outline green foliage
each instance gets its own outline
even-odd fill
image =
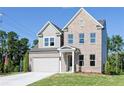
[[[0,60],[0,73],[2,73],[3,64]]]
[[[108,74],[120,74],[123,70],[121,69],[124,69],[124,61],[123,63],[124,59],[123,61],[124,57],[124,53],[122,56],[124,44],[122,37],[118,35],[114,35],[114,36],[111,37],[113,38],[108,37],[107,46],[108,50],[107,48],[108,52],[108,54],[107,61],[105,65],[105,73]]]
[[[33,39],[33,44],[32,48],[33,48],[38,44],[38,40],[36,38],[34,41]]]
[[[4,73],[8,73],[8,67],[9,69],[8,65],[4,65]]]
[[[27,38],[23,38],[20,40],[19,49],[21,49],[21,51],[20,52],[24,55],[27,51],[28,49],[29,51],[29,44],[28,46],[29,40]]]
[[[15,32],[11,31],[13,32],[8,32],[7,44],[8,46],[9,59],[14,60],[12,61],[16,63],[15,59],[17,58],[17,53],[18,49],[17,44],[18,40],[18,36]]]
[[[38,40],[36,38],[33,42],[33,45],[37,45],[38,44]]]
[[[24,57],[23,64],[23,70],[24,72],[28,72],[29,70],[29,55],[27,51]]]
[[[14,67],[13,62],[12,60],[8,59],[8,64],[4,65],[4,73],[13,72],[14,71]]]
[[[40,81],[33,82],[35,83],[28,85],[31,86],[124,86],[124,75],[110,75],[94,74],[88,74],[76,73],[64,74],[60,73],[62,74],[56,74],[47,78],[39,80]]]
[[[14,68],[13,61],[9,59],[8,66],[8,72],[13,72],[14,70]]]
[[[25,54],[29,49],[29,40],[27,38],[23,38],[19,39],[18,35],[16,35],[18,34],[12,31],[7,33],[4,31],[0,31],[0,74],[2,71],[2,73],[6,72],[6,73],[15,71],[19,71],[21,59],[22,61]],[[9,60],[8,64],[4,65],[4,57],[7,53],[8,57],[8,61]]]
[[[108,36],[107,43],[108,54],[120,52],[122,52],[124,44],[122,37],[119,35],[113,35],[111,38],[109,37]]]
[[[105,73],[110,75],[119,74],[120,74],[121,70],[120,65],[121,67],[120,60],[117,58],[120,58],[116,55],[118,54],[111,54],[113,55],[109,56],[107,61],[105,65]]]
[[[17,65],[16,67],[15,65],[14,72],[19,72],[19,66]]]
[[[6,38],[7,40],[7,33],[4,31],[0,30],[0,72],[4,73],[2,72],[4,72],[4,67],[3,56],[7,51]]]

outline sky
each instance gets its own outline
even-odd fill
[[[7,7],[9,8],[0,8],[0,15],[1,13],[4,15],[0,16],[0,29],[4,30],[8,32],[10,31],[14,31],[18,34],[20,38],[25,37],[29,39],[30,41],[30,45],[33,41],[33,40],[37,38],[36,34],[43,26],[47,21],[50,21],[57,25],[58,27],[63,28],[66,24],[80,8],[78,7],[57,7],[53,8],[47,7],[35,8],[31,7],[27,8],[11,8]],[[85,7],[84,9],[90,13],[96,20],[103,19],[107,20],[106,21],[107,26],[107,30],[108,36],[117,35],[121,35],[123,38],[124,40],[124,8],[105,8]]]

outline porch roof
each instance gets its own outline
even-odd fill
[[[62,52],[71,52],[76,50],[77,49],[71,46],[63,46],[57,49],[58,50]]]

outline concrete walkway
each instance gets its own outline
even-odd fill
[[[41,72],[29,72],[27,73],[19,74],[8,76],[0,77],[0,86],[25,86],[32,83],[44,78],[48,77],[56,73]]]

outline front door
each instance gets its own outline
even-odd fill
[[[68,55],[68,71],[71,71],[72,69],[72,55]]]

